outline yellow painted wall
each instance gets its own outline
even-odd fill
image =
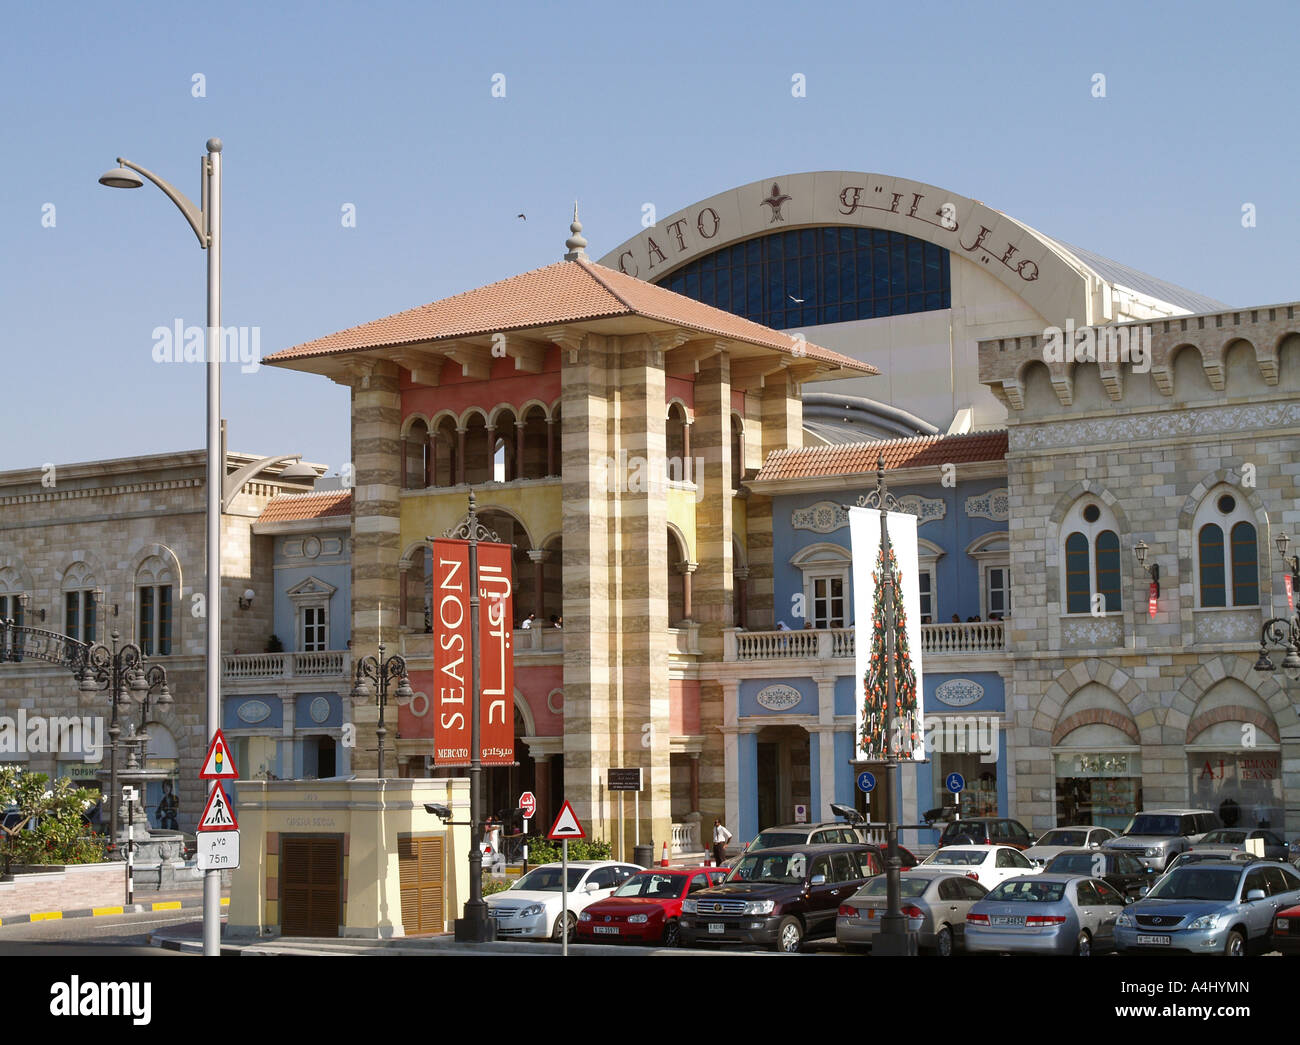
[[[732,521],[733,535],[745,551],[748,559],[749,548],[747,530],[747,502],[744,498],[732,497]]]
[[[678,527],[688,543],[688,561],[698,562],[695,526],[696,522],[696,493],[692,490],[671,488],[667,489],[668,521]]]
[[[506,509],[523,521],[534,548],[540,547],[543,541],[562,532],[562,487],[559,479],[498,486],[476,486],[476,508],[480,513],[495,508]],[[430,535],[440,537],[444,532],[464,519],[468,509],[468,494],[463,489],[451,491],[424,491],[404,493],[401,500],[401,546],[403,550]]]

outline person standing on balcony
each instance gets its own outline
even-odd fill
[[[530,613],[522,622],[520,626],[521,629],[531,629],[536,616],[534,613]]]
[[[715,818],[713,824],[713,855],[715,864],[721,866],[725,858],[726,847],[733,835],[727,828],[721,824],[720,819]]]

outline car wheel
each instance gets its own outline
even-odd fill
[[[665,926],[662,938],[661,945],[665,947],[674,948],[681,946],[681,933],[679,921],[671,920]]]
[[[797,953],[801,948],[803,937],[803,927],[799,920],[792,916],[787,916],[780,924],[778,928],[776,950],[786,953]]]
[[[1091,956],[1092,952],[1091,947],[1091,939],[1088,932],[1084,931],[1079,934],[1076,944],[1075,953],[1076,956]]]
[[[563,915],[557,917],[551,934],[553,942],[562,942],[567,926],[567,935],[570,941],[572,941],[576,924],[576,917],[573,912],[569,912],[567,923],[563,922]]]
[[[1224,954],[1228,956],[1244,956],[1246,953],[1246,942],[1245,938],[1240,931],[1234,930],[1228,935],[1225,945]]]
[[[936,935],[936,941],[934,950],[937,955],[947,957],[953,955],[953,935],[950,927],[945,925],[941,927]]]

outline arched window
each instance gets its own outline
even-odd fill
[[[84,562],[76,562],[65,572],[62,585],[64,605],[64,633],[79,641],[90,643],[95,642],[96,622],[96,605],[94,597],[95,580],[88,565]]]
[[[1259,605],[1258,535],[1251,510],[1239,492],[1227,485],[1219,485],[1208,492],[1197,511],[1193,524],[1196,546],[1199,597],[1197,605],[1202,608],[1221,608]]]
[[[1102,613],[1116,613],[1122,610],[1122,585],[1119,528],[1113,513],[1099,497],[1088,495],[1075,502],[1063,521],[1061,532],[1065,535],[1062,548],[1062,584],[1066,614],[1092,613],[1095,596],[1100,596]]]
[[[137,640],[145,656],[166,656],[172,654],[173,610],[173,578],[169,568],[160,557],[153,555],[145,559],[137,570],[136,583],[137,606],[136,633]]]

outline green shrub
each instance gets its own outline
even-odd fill
[[[0,841],[3,845],[3,864],[6,871],[11,863],[55,865],[99,862],[105,859],[105,839],[94,834],[81,815],[94,805],[97,796],[92,791],[74,787],[68,779],[59,779],[49,786],[47,774],[27,772],[17,766],[0,766],[0,810],[16,807],[25,817],[16,828],[3,831]],[[26,830],[27,824],[35,824],[34,829]]]
[[[568,843],[568,855],[570,860],[613,860],[612,842],[598,840],[576,839]],[[550,841],[544,838],[529,839],[529,855],[528,859],[530,866],[561,861],[561,843]]]
[[[497,878],[485,873],[482,878],[482,896],[487,896],[507,890],[512,883],[507,879]]]

